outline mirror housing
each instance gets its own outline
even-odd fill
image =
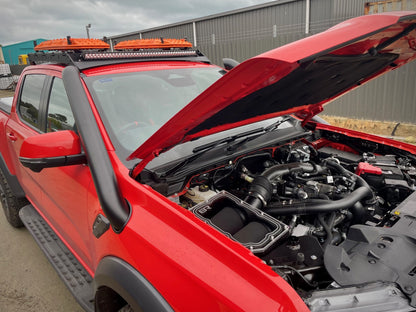
[[[240,64],[239,62],[233,59],[229,58],[223,58],[223,60],[224,68],[229,71],[230,70],[234,68],[235,67]]]
[[[39,172],[45,168],[59,167],[80,164],[85,164],[87,161],[84,153],[81,152],[80,137],[73,131],[65,130],[63,131],[51,132],[33,136],[24,140],[20,151],[19,160],[24,167],[26,167],[35,172]]]

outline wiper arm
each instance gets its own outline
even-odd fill
[[[258,128],[250,130],[231,136],[199,146],[193,149],[193,153],[197,153],[204,150],[208,150],[221,144],[226,143],[230,143],[242,137],[246,137],[246,139],[239,142],[237,144],[243,143],[247,141],[258,137],[259,136],[250,137],[250,136],[258,133],[261,135],[273,131],[279,127],[283,123],[292,118],[289,116],[285,116],[284,118],[280,119],[273,123],[265,127]]]
[[[206,144],[204,144],[193,149],[193,153],[198,153],[202,151],[206,151],[212,149],[212,148],[224,143],[229,143],[234,141],[240,138],[252,135],[264,131],[264,128],[258,128],[256,129],[255,129],[240,133],[239,134],[220,139]]]
[[[292,119],[292,117],[288,116],[286,116],[281,119],[280,119],[268,126],[263,128],[265,133],[273,131],[278,128],[281,124],[287,121]]]
[[[173,167],[163,174],[163,176],[168,176],[182,168],[189,163],[193,161],[208,151],[224,143],[229,143],[234,141],[239,138],[257,133],[260,131],[263,131],[263,128],[259,128],[241,133],[236,135],[224,138],[205,144],[199,146],[193,149],[192,151],[194,154],[188,157],[184,160]]]
[[[280,125],[285,122],[292,118],[289,116],[285,116],[285,117],[265,127],[256,129],[257,131],[254,133],[258,132],[262,132],[257,135],[253,136],[248,136],[244,139],[240,141],[233,144],[229,144],[228,148],[227,146],[227,151],[231,153],[234,152],[237,147],[242,145],[249,141],[253,140],[265,134],[273,131],[279,128]]]
[[[195,160],[208,151],[224,143],[229,144],[226,151],[233,152],[235,148],[247,142],[257,138],[261,136],[266,133],[276,130],[281,124],[292,118],[289,115],[267,126],[250,130],[231,136],[226,137],[206,144],[201,145],[193,149],[192,151],[194,154],[190,156],[167,171],[161,176],[168,176],[182,168],[189,163]],[[234,144],[230,144],[236,140],[244,137],[246,138]]]

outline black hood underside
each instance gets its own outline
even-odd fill
[[[359,85],[363,80],[368,78],[382,70],[387,66],[395,66],[394,61],[398,58],[397,54],[384,53],[373,56],[369,54],[348,56],[327,55],[308,62],[303,63],[290,74],[276,83],[261,89],[235,102],[212,116],[191,130],[188,134],[194,134],[203,130],[256,117],[307,105],[320,103],[339,94],[352,87]],[[254,105],[257,109],[252,109]]]

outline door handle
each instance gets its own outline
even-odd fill
[[[8,134],[7,132],[7,137],[8,137],[10,141],[14,142],[17,141],[17,137],[15,136],[13,132],[9,132]]]

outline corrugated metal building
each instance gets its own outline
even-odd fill
[[[46,40],[47,39],[38,39],[34,40],[17,43],[5,46],[2,47],[5,64],[6,63],[10,65],[15,65],[19,64],[18,60],[18,56],[22,54],[26,54],[34,52],[34,41],[38,44]]]
[[[261,53],[296,40],[321,32],[338,23],[347,19],[361,15],[398,10],[416,10],[416,0],[388,0],[371,2],[364,0],[280,0],[232,11],[150,29],[109,37],[111,44],[129,39],[166,37],[179,38],[185,37],[201,50],[215,63],[221,65],[223,57],[229,57],[241,61]],[[335,101],[325,108],[326,113],[332,115],[379,120],[386,120],[416,123],[416,62],[413,62],[359,88]]]

